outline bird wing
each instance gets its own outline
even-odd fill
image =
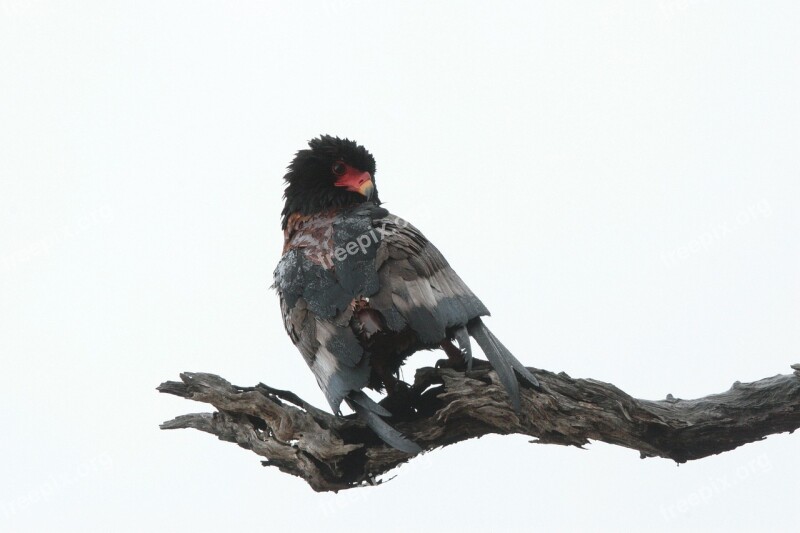
[[[383,315],[387,325],[392,331],[400,331],[407,325],[415,332],[421,343],[427,347],[437,346],[456,328],[465,326],[473,318],[489,315],[488,310],[450,266],[438,249],[416,228],[405,220],[388,213],[373,222],[383,237],[375,258],[379,281],[379,291],[370,298],[370,307],[377,310]]]
[[[378,281],[374,261],[378,243],[365,244],[365,253],[348,254],[345,247],[360,234],[371,230],[370,220],[361,213],[356,213],[352,216],[334,215],[321,215],[294,221],[296,225],[289,225],[284,253],[274,273],[274,287],[278,291],[286,331],[314,374],[333,411],[338,413],[341,403],[350,391],[358,391],[368,383],[370,371],[368,356],[349,324],[353,311],[352,300],[365,291],[377,291]]]
[[[331,408],[335,413],[339,413],[341,403],[350,391],[362,389],[368,382],[370,370],[368,358],[352,330],[348,325],[352,310],[345,310],[332,319],[322,318],[309,308],[307,301],[303,297],[295,299],[291,308],[282,293],[280,300],[286,331],[312,371]]]
[[[538,379],[499,341],[478,317],[489,315],[489,311],[452,269],[439,251],[416,228],[399,218],[389,215],[375,222],[382,225],[383,240],[376,256],[380,286],[379,293],[370,298],[370,306],[384,315],[388,327],[398,331],[408,324],[425,347],[436,347],[444,338],[455,337],[464,352],[466,362],[470,361],[469,335],[474,337],[496,371],[501,382],[508,393],[516,412],[520,412],[521,402],[515,371],[534,387],[539,387]]]

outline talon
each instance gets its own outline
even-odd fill
[[[380,401],[379,405],[385,408],[392,413],[392,420],[401,420],[409,417],[415,414],[414,406],[419,396],[407,383],[398,380],[391,390],[387,389],[387,396]]]
[[[471,356],[467,357],[462,349],[456,347],[449,339],[445,339],[440,345],[447,355],[448,359],[437,362],[438,368],[450,368],[458,370],[467,370],[470,366]]]
[[[435,368],[440,369],[445,369],[464,370],[466,365],[463,361],[455,361],[451,359],[439,359],[435,364]]]

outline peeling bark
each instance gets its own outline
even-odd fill
[[[426,450],[489,434],[522,434],[537,438],[532,442],[580,446],[595,440],[639,450],[641,457],[664,457],[680,463],[724,452],[775,433],[792,432],[800,426],[800,365],[793,365],[794,372],[749,383],[736,383],[727,391],[690,401],[671,397],[658,401],[635,399],[611,384],[589,379],[574,379],[565,374],[531,369],[542,383],[542,390],[522,389],[522,409],[519,415],[514,412],[494,371],[485,367],[465,373],[449,369],[423,368],[416,372],[415,381],[403,403],[387,406],[396,416],[389,422]],[[158,387],[159,391],[210,404],[218,411],[183,415],[162,424],[161,429],[195,428],[264,456],[263,464],[302,478],[316,491],[336,491],[380,482],[376,478],[413,457],[384,445],[364,424],[352,417],[338,417],[310,405],[292,393],[261,385],[240,388],[211,373],[182,373],[180,382],[167,381]]]

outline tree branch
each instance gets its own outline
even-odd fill
[[[673,398],[657,401],[635,399],[611,384],[589,379],[574,379],[565,374],[532,369],[542,384],[543,390],[522,389],[522,414],[515,414],[494,371],[484,367],[466,373],[448,369],[421,368],[417,373],[406,404],[389,407],[396,416],[389,422],[427,450],[492,433],[529,435],[538,439],[533,442],[583,447],[591,439],[638,450],[642,457],[661,457],[683,462],[725,452],[775,433],[792,432],[800,426],[800,365],[793,365],[794,374],[779,375],[750,383],[735,383],[730,390],[690,401]],[[211,373],[182,373],[180,382],[165,382],[158,387],[159,391],[211,404],[218,412],[187,414],[161,424],[162,429],[193,428],[216,435],[221,440],[233,442],[267,459],[261,462],[304,479],[315,491],[335,491],[380,482],[375,479],[412,457],[387,446],[355,417],[337,417],[310,405],[291,392],[274,389],[262,384],[255,387],[238,387]]]

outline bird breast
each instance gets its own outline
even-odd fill
[[[300,250],[309,260],[322,267],[328,269],[332,267],[331,257],[334,251],[333,224],[337,216],[337,210],[329,210],[311,215],[303,215],[299,213],[295,213],[290,216],[284,234],[284,240],[283,255],[294,249]]]

